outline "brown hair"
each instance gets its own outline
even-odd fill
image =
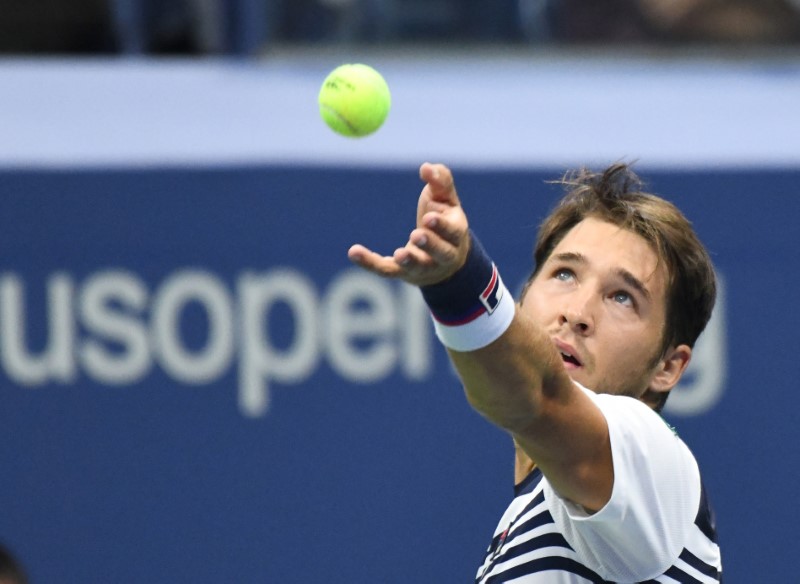
[[[531,282],[563,237],[576,225],[588,217],[596,218],[619,226],[641,236],[652,246],[660,261],[665,261],[668,275],[668,286],[666,302],[666,324],[658,359],[662,357],[670,347],[685,344],[692,347],[710,319],[716,296],[716,279],[711,259],[686,218],[673,204],[655,195],[643,192],[643,183],[627,164],[617,163],[600,172],[583,169],[565,175],[560,182],[568,192],[541,225],[534,251],[535,269],[527,282]]]

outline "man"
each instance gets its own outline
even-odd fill
[[[518,305],[513,302],[495,267],[470,230],[448,167],[425,163],[419,173],[426,184],[419,199],[416,226],[405,246],[384,257],[358,244],[349,249],[349,259],[372,272],[418,285],[433,314],[436,330],[460,376],[469,403],[492,422],[511,433],[516,449],[516,496],[500,522],[476,577],[478,582],[562,583],[607,582],[718,582],[721,578],[721,563],[714,522],[694,456],[657,413],[687,367],[695,341],[709,320],[715,297],[715,279],[710,259],[686,220],[674,206],[660,198],[641,192],[638,177],[625,165],[615,165],[601,173],[582,172],[563,181],[570,191],[541,227],[535,251],[536,265]]]

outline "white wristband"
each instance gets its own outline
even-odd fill
[[[485,312],[473,320],[465,324],[450,326],[433,319],[437,336],[444,346],[455,351],[464,352],[473,351],[485,347],[500,337],[510,325],[515,315],[515,302],[500,278],[499,287],[496,292],[498,303],[492,312]]]

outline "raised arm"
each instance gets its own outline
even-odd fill
[[[511,433],[516,443],[541,469],[556,490],[564,497],[590,510],[598,510],[609,500],[613,484],[613,468],[607,426],[600,409],[569,379],[560,355],[548,334],[518,310],[513,309],[513,314],[507,327],[490,344],[473,349],[458,350],[448,347],[450,357],[460,377],[469,403],[490,421]],[[382,256],[361,245],[351,246],[348,255],[351,260],[362,267],[384,277],[398,278],[439,294],[463,270],[473,245],[466,216],[458,198],[450,170],[444,166],[425,163],[419,171],[425,184],[418,203],[417,224],[405,246],[395,250],[392,256]]]

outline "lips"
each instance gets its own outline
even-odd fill
[[[566,368],[571,369],[577,368],[582,366],[582,362],[576,350],[568,344],[563,342],[558,339],[554,339],[555,346],[560,353]]]

